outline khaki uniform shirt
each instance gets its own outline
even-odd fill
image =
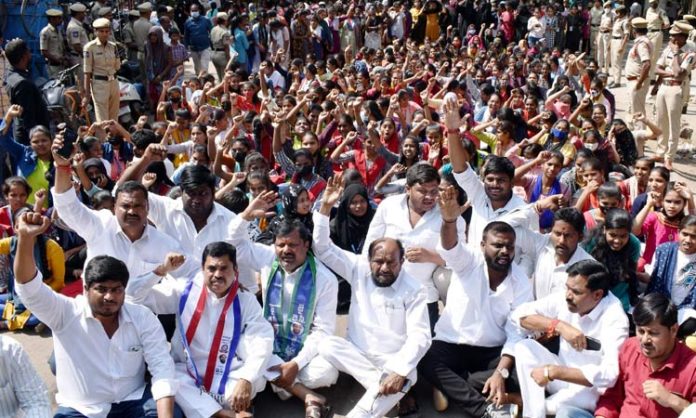
[[[687,43],[676,53],[680,57],[681,63],[680,67],[688,72],[689,72],[693,69],[696,58],[696,47]],[[665,69],[670,69],[672,64],[672,59],[674,58],[675,54],[667,44],[664,50],[657,61],[657,65]],[[675,80],[671,77],[665,77],[662,79],[666,82],[671,82]],[[684,79],[688,78],[688,76]]]
[[[224,50],[225,48],[229,47],[230,43],[231,36],[230,31],[224,28],[219,25],[213,27],[210,33],[210,38],[213,50],[218,51]]]
[[[117,48],[115,43],[107,41],[106,45],[102,45],[98,39],[91,41],[85,46],[84,57],[84,72],[102,76],[114,76],[120,67],[120,60],[118,56]]]
[[[634,40],[634,43],[627,56],[626,69],[626,77],[639,77],[641,73],[642,62],[649,62],[651,58],[651,51],[652,45],[647,37],[648,36],[640,36]]]
[[[147,41],[149,31],[153,25],[149,20],[148,20],[141,17],[133,23],[133,29],[135,37],[135,42],[140,52],[144,52],[145,48],[145,44]]]
[[[596,26],[600,25],[603,12],[602,8],[598,8],[592,7],[590,11],[590,22],[592,26]]]
[[[73,18],[71,18],[66,30],[66,35],[68,43],[68,50],[74,54],[81,54],[76,50],[73,45],[80,44],[84,50],[85,45],[89,42],[88,35],[81,22]]]
[[[647,25],[649,31],[662,30],[664,26],[669,25],[669,20],[664,10],[659,8],[655,9],[648,7],[645,18],[648,22],[648,27]]]
[[[611,13],[604,13],[601,15],[600,22],[600,31],[604,33],[612,30],[612,25],[614,21],[615,17],[615,15],[612,11]]]
[[[65,55],[65,49],[63,35],[53,26],[49,24],[43,28],[40,33],[40,51],[47,51],[51,56],[59,59],[63,59]],[[49,62],[49,65],[60,65],[60,63],[55,63]]]
[[[622,38],[629,34],[628,23],[628,18],[622,18],[614,21],[612,28],[612,39],[618,38]]]

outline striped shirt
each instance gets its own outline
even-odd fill
[[[52,416],[51,407],[47,389],[45,385],[32,365],[27,354],[17,341],[9,337],[0,335],[0,417],[9,417],[22,416],[26,418],[47,418]]]

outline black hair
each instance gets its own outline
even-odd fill
[[[585,220],[584,216],[581,212],[576,209],[571,207],[562,208],[555,212],[554,213],[554,223],[558,221],[562,221],[571,225],[575,230],[578,234],[582,235],[585,228]]]
[[[508,177],[511,182],[514,178],[515,172],[515,167],[511,161],[507,158],[493,155],[489,155],[487,158],[483,167],[482,176],[484,177],[490,174],[502,174]]]
[[[246,157],[244,161],[244,167],[248,169],[250,166],[255,164],[262,163],[268,168],[269,164],[265,157],[260,153],[256,151],[251,151]]]
[[[201,186],[208,186],[214,194],[216,186],[216,176],[207,167],[200,165],[190,165],[182,168],[179,184],[184,192],[195,189]]]
[[[110,200],[114,202],[114,198],[113,196],[109,191],[105,190],[101,190],[93,195],[91,198],[91,204],[93,208],[96,208],[102,206],[105,202]]]
[[[585,245],[595,245],[589,253],[594,259],[606,266],[611,276],[610,289],[620,283],[627,283],[629,287],[629,298],[632,305],[636,303],[638,292],[638,286],[636,274],[637,263],[631,256],[630,234],[632,227],[632,220],[630,214],[624,209],[613,208],[606,211],[604,223],[593,230],[591,234],[586,240]],[[606,229],[625,229],[629,235],[629,240],[624,247],[617,251],[613,250],[608,243],[606,237]]]
[[[696,225],[696,215],[686,215],[681,221],[679,227],[680,230],[690,226],[692,226]]]
[[[669,328],[678,323],[678,311],[676,305],[666,296],[660,293],[654,292],[641,297],[632,312],[633,320],[636,326],[645,326],[656,320],[661,325]]]
[[[126,288],[129,278],[129,272],[125,263],[119,259],[106,255],[100,255],[91,259],[87,264],[84,271],[85,288],[90,289],[93,284],[109,281],[118,281]]]
[[[605,198],[615,198],[620,200],[623,199],[623,195],[618,185],[613,182],[606,182],[601,185],[597,191],[597,197],[600,198],[604,197]]]
[[[586,286],[590,291],[602,290],[604,298],[608,294],[612,281],[611,275],[602,263],[593,259],[585,259],[577,262],[570,266],[566,271],[569,277],[574,277],[579,275],[587,278],[587,282]]]
[[[20,176],[13,176],[5,179],[2,185],[2,192],[4,196],[8,195],[12,186],[16,186],[18,185],[24,187],[28,198],[32,191],[31,187],[25,178]]]
[[[273,232],[274,232],[275,239],[287,236],[291,234],[297,230],[302,241],[306,242],[311,244],[312,240],[312,234],[303,222],[298,218],[288,219],[290,218],[284,218],[277,226]]]
[[[489,233],[500,234],[510,234],[516,238],[516,234],[514,228],[509,224],[505,222],[501,221],[495,221],[488,223],[484,229],[482,236],[484,241]]]
[[[27,43],[23,39],[17,38],[8,42],[5,48],[5,55],[10,63],[13,67],[17,65],[29,50]]]
[[[405,248],[400,240],[386,237],[381,237],[371,242],[368,248],[368,258],[371,260],[376,246],[383,243],[389,239],[393,239],[396,243],[399,250],[399,256],[402,261],[405,255]]]
[[[237,267],[236,253],[237,253],[235,246],[229,243],[222,241],[218,241],[207,244],[204,249],[202,256],[202,260],[201,264],[204,265],[208,257],[219,258],[227,256],[234,266]]]
[[[408,168],[406,175],[406,184],[408,187],[412,187],[417,184],[422,184],[432,182],[436,182],[439,184],[440,180],[440,176],[437,170],[432,165],[425,163],[417,163]]]
[[[143,194],[145,199],[148,200],[148,192],[146,187],[142,184],[136,181],[131,180],[125,182],[118,186],[114,194],[116,200],[118,198],[119,194],[123,193],[130,194],[139,191]]]
[[[234,213],[238,214],[244,211],[248,207],[249,203],[249,199],[245,192],[238,188],[236,188],[223,194],[217,201],[224,207]]]
[[[153,130],[147,129],[139,130],[132,134],[132,141],[135,147],[142,150],[146,150],[147,146],[153,143],[157,143],[157,139],[155,134]]]
[[[93,136],[86,136],[80,141],[79,146],[81,152],[85,154],[89,153],[89,152],[91,148],[94,144],[100,144],[100,140],[97,138]]]

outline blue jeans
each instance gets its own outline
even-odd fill
[[[117,403],[113,403],[107,418],[140,418],[144,417],[151,418],[157,418],[157,414],[156,403],[152,397],[151,386],[147,384],[143,396],[140,400],[133,400]],[[74,409],[65,407],[59,407],[55,413],[54,418],[88,418]]]
[[[586,410],[577,407],[571,406],[560,406],[555,416],[557,418],[593,418],[594,414]]]

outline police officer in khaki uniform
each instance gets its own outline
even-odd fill
[[[97,121],[116,120],[118,116],[119,106],[119,85],[115,76],[120,66],[120,60],[118,56],[116,44],[108,40],[111,29],[109,20],[100,17],[93,24],[97,37],[85,46],[84,57],[85,87],[87,95],[83,98],[82,105],[86,106],[89,102],[90,93],[93,100]]]
[[[648,9],[646,11],[646,19],[648,23],[648,37],[652,45],[651,65],[649,77],[651,81],[651,84],[654,84],[655,78],[655,71],[657,58],[659,57],[663,42],[663,30],[669,26],[669,20],[664,10],[658,7],[658,0],[650,0]]]
[[[611,74],[613,81],[608,87],[611,88],[615,88],[620,86],[622,71],[623,58],[625,50],[629,37],[628,11],[625,6],[621,5],[616,8],[616,18],[613,24],[611,33],[612,37],[611,42]]]
[[[669,32],[670,40],[657,62],[656,74],[662,77],[662,83],[659,88],[655,102],[658,123],[663,132],[658,144],[657,157],[663,158],[666,169],[672,170],[672,164],[678,148],[678,143],[681,125],[681,112],[683,101],[684,85],[696,59],[696,49],[687,45],[687,38],[693,27],[678,20],[673,25]]]
[[[57,77],[60,72],[64,70],[67,62],[65,51],[64,38],[58,29],[63,20],[63,11],[56,9],[48,9],[46,13],[48,20],[48,25],[41,30],[40,35],[40,51],[46,61],[48,75],[51,77]]]
[[[615,15],[612,9],[612,1],[606,1],[603,5],[604,11],[600,19],[599,34],[597,38],[597,56],[598,66],[601,72],[609,73],[610,59],[610,53],[611,33]]]
[[[684,15],[683,17],[684,21],[690,25],[695,28],[690,33],[687,39],[687,45],[688,47],[696,49],[696,16],[692,15]],[[688,105],[690,98],[691,85],[692,73],[690,72],[688,76],[688,80],[685,84],[685,90],[683,100],[682,114],[686,114]]]
[[[225,72],[225,70],[230,58],[230,53],[231,35],[229,29],[227,28],[228,14],[224,12],[221,12],[216,15],[217,23],[210,33],[210,38],[212,46],[212,56],[211,58],[219,78],[217,79],[222,80]]]
[[[629,114],[641,113],[645,115],[645,102],[649,87],[649,78],[651,51],[652,46],[647,36],[647,20],[639,17],[637,17],[631,20],[631,26],[635,36],[634,43],[628,54],[625,68],[628,87],[631,97],[629,104]]]
[[[66,30],[69,66],[73,66],[82,63],[83,49],[89,40],[87,33],[82,23],[85,19],[87,8],[81,3],[75,3],[70,6],[71,19],[68,24]],[[83,77],[84,78],[83,66],[81,64],[75,73],[76,83],[82,94],[84,94]]]
[[[148,39],[149,31],[153,25],[150,21],[150,17],[152,10],[152,5],[148,1],[136,7],[141,17],[133,23],[133,29],[135,37],[135,43],[138,49],[137,55],[141,71],[142,80],[145,84],[147,80],[146,73],[145,58],[145,46]]]
[[[597,44],[597,38],[599,34],[599,29],[603,12],[602,5],[600,0],[595,0],[593,6],[590,10],[590,24],[591,28],[590,33],[590,52],[595,56],[597,56],[596,52]]]
[[[127,49],[127,59],[130,61],[137,61],[137,56],[138,48],[135,41],[135,35],[133,27],[134,22],[139,18],[140,14],[137,10],[131,10],[128,14],[128,18],[129,22],[124,26],[122,34],[123,34],[123,42]]]

